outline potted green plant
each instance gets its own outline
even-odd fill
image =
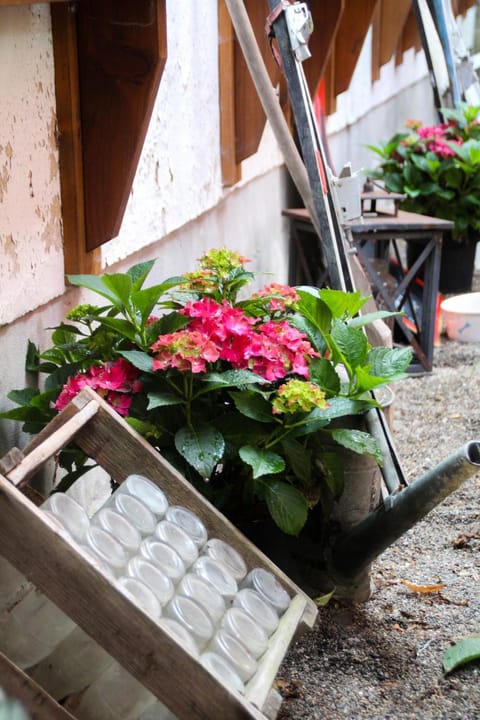
[[[396,133],[386,142],[367,146],[379,156],[380,162],[376,167],[367,171],[370,178],[381,181],[388,191],[405,194],[405,198],[400,204],[401,209],[452,221],[454,225],[453,232],[444,234],[439,290],[444,293],[467,292],[471,290],[476,246],[480,225],[480,124],[478,120],[480,108],[461,103],[457,109],[444,108],[440,110],[444,121],[435,125],[424,125],[419,121],[409,120],[406,125],[408,131]]]
[[[8,396],[19,406],[5,412],[0,417],[23,421],[25,431],[36,433],[85,386],[93,388],[197,488],[238,525],[256,513],[271,519],[284,535],[299,536],[313,510],[323,519],[343,489],[343,472],[335,446],[373,458],[376,465],[383,461],[377,440],[358,426],[358,417],[378,404],[371,391],[404,377],[411,358],[410,348],[370,347],[363,327],[376,318],[391,315],[385,312],[358,315],[367,299],[359,293],[307,287],[294,288],[273,283],[249,296],[245,288],[255,277],[245,269],[245,258],[222,247],[203,254],[197,270],[150,287],[144,286],[154,261],[134,266],[127,273],[69,276],[70,283],[94,291],[103,301],[101,305],[86,304],[75,307],[52,333],[52,346],[42,352],[30,341],[27,356],[27,370],[45,375],[41,389],[13,390]],[[65,475],[55,489],[64,489],[88,468],[85,457],[74,447],[66,447],[57,460]]]

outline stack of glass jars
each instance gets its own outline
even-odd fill
[[[188,508],[171,504],[157,484],[138,474],[128,477],[91,519],[84,533],[77,541],[84,556],[106,574],[112,583],[220,681],[234,691],[243,693],[246,684],[253,676],[283,613],[289,605],[290,597],[273,574],[261,568],[248,569],[243,557],[229,544],[218,538],[209,538],[207,529],[201,519]],[[76,628],[50,655],[31,669],[30,674],[57,699],[86,688],[79,702],[72,710],[80,720],[170,718],[174,717],[162,704],[80,629]]]

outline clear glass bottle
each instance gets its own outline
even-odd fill
[[[240,677],[229,661],[224,657],[212,651],[205,651],[200,657],[200,663],[213,675],[221,682],[230,689],[238,692],[244,694],[245,689],[244,684]]]
[[[91,523],[100,527],[109,532],[118,540],[130,557],[138,553],[142,541],[142,537],[139,531],[126,517],[110,507],[102,507],[92,518]]]
[[[168,605],[166,606],[164,611],[166,616],[178,622],[185,627],[191,635],[195,642],[200,653],[204,649],[210,640],[214,632],[214,627],[213,622],[208,612],[196,601],[191,598],[184,595],[175,595]]]
[[[223,616],[221,624],[228,632],[241,641],[256,660],[267,650],[268,638],[264,629],[247,613],[242,608],[236,607],[230,607]]]
[[[50,513],[59,520],[72,539],[79,543],[83,542],[90,523],[89,518],[84,508],[76,501],[66,493],[59,492],[55,492],[47,498],[40,508],[42,511]]]
[[[210,538],[207,542],[203,550],[203,554],[207,555],[218,562],[222,562],[238,584],[244,579],[248,571],[246,563],[240,553],[229,544],[218,538]]]
[[[219,623],[226,610],[226,605],[223,597],[218,592],[213,585],[200,576],[193,573],[187,573],[180,581],[177,587],[177,594],[185,595],[194,599],[208,611],[215,625]]]
[[[178,505],[170,505],[165,514],[165,519],[176,524],[184,530],[191,538],[199,550],[205,545],[208,537],[207,530],[204,524],[197,515],[185,507]]]
[[[246,612],[263,628],[269,637],[276,629],[279,622],[279,618],[277,613],[270,603],[266,602],[258,592],[251,588],[243,588],[237,592],[233,600],[233,606],[242,608]]]
[[[185,564],[180,556],[172,546],[154,537],[147,537],[142,543],[140,547],[140,554],[152,562],[166,575],[171,579],[175,586],[186,572]]]
[[[242,583],[241,588],[249,587],[255,589],[277,612],[280,617],[290,605],[290,597],[276,577],[270,572],[262,568],[254,568],[248,574]]]
[[[191,634],[185,626],[172,618],[164,616],[158,620],[158,625],[168,634],[185,650],[195,657],[198,657],[198,647]]]
[[[255,659],[243,644],[240,642],[226,630],[221,627],[214,635],[207,649],[225,658],[237,673],[245,684],[255,673],[257,669],[257,663]]]
[[[163,520],[156,525],[155,535],[158,539],[168,544],[175,549],[182,559],[187,569],[198,558],[198,549],[194,542],[186,532],[178,525],[167,520]]]
[[[162,613],[162,609],[158,600],[154,592],[141,580],[135,576],[122,576],[115,583],[119,590],[126,596],[146,614],[153,619],[158,619]]]
[[[206,555],[201,555],[192,566],[191,571],[211,583],[222,596],[227,604],[232,601],[238,589],[237,583],[227,570],[223,564],[219,563]]]
[[[92,524],[88,530],[86,535],[85,542],[86,549],[90,554],[93,553],[93,557],[97,557],[109,566],[115,576],[120,577],[123,573],[128,562],[129,556],[119,541],[114,538],[112,534],[100,527]]]
[[[155,516],[157,521],[163,519],[168,507],[168,501],[166,496],[159,486],[149,479],[140,474],[130,474],[115,492],[127,492],[141,500]]]
[[[155,595],[161,607],[167,604],[173,597],[175,590],[172,580],[165,574],[152,562],[141,555],[136,555],[130,559],[126,569],[126,575],[136,577],[146,584],[152,591]]]
[[[110,507],[126,517],[138,530],[143,538],[153,534],[156,526],[156,520],[155,516],[143,502],[137,497],[125,491],[122,492],[120,488],[115,491],[107,502],[103,507]]]

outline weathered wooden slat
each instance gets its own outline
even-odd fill
[[[277,629],[270,639],[268,651],[260,660],[258,670],[247,685],[245,696],[257,707],[263,710],[273,683],[281,663],[292,641],[304,613],[307,601],[304,596],[298,595],[292,599],[289,607],[281,619]]]
[[[73,716],[62,707],[55,701],[36,683],[0,652],[0,684],[5,693],[12,698],[19,699],[28,713],[30,720],[74,720]]]
[[[44,463],[71,441],[76,432],[88,422],[98,411],[99,407],[94,398],[89,403],[73,416],[54,433],[47,438],[27,455],[22,460],[15,468],[8,473],[8,479],[15,485],[19,486],[35,474]]]

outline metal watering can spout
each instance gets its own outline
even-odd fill
[[[406,487],[388,496],[380,506],[338,539],[332,547],[329,560],[332,581],[347,582],[356,579],[370,563],[458,487],[466,480],[480,470],[480,439],[468,443],[427,473]]]

